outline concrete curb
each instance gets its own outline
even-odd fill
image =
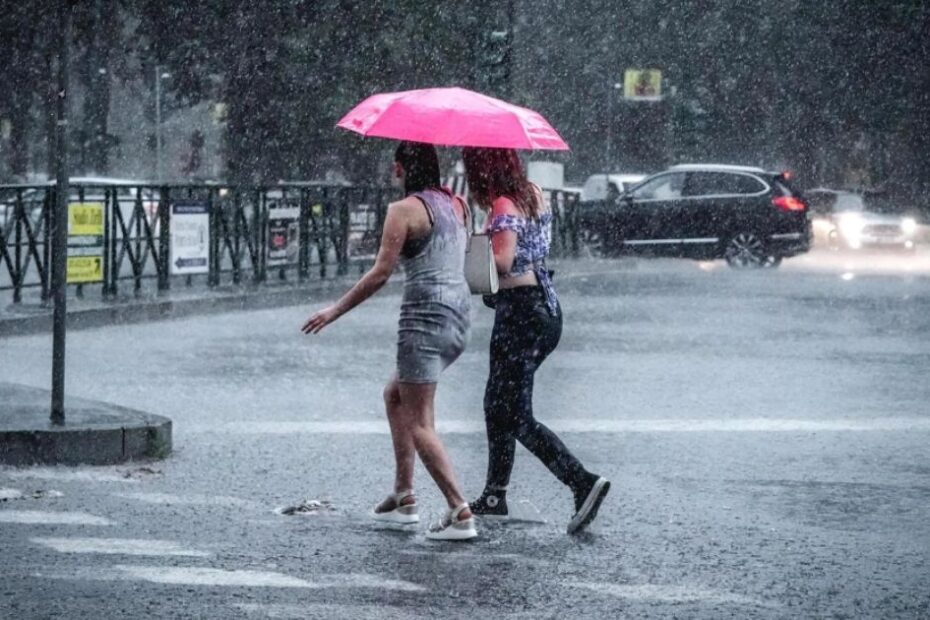
[[[328,294],[341,293],[358,278],[344,277],[301,286],[290,286],[275,288],[269,286],[233,290],[227,293],[214,291],[205,292],[205,296],[177,299],[149,298],[104,302],[95,307],[69,309],[67,317],[68,329],[86,329],[111,325],[128,324],[242,310],[251,310],[309,303],[315,293],[325,298]],[[38,313],[24,316],[11,316],[0,318],[0,338],[50,332],[52,328],[51,308],[43,309]],[[400,280],[395,280],[387,285],[391,288]]]
[[[8,383],[0,383],[0,463],[19,466],[43,464],[50,465],[111,465],[137,459],[165,458],[172,450],[172,421],[167,418],[105,403],[80,399],[67,399],[66,404],[66,425],[54,427],[49,420],[50,393],[46,390]]]

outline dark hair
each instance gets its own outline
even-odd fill
[[[506,197],[512,200],[516,206],[530,217],[537,218],[541,209],[534,186],[528,181],[518,154],[514,149],[509,149],[474,147],[467,147],[462,150],[470,195],[484,208],[490,209],[493,200],[498,197]]]
[[[402,166],[405,172],[404,183],[404,190],[407,195],[432,187],[439,187],[441,183],[440,178],[440,170],[437,152],[434,146],[430,144],[404,141],[397,148],[393,159]]]

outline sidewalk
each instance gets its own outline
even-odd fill
[[[95,401],[71,398],[66,399],[66,424],[54,427],[49,421],[50,393],[46,390],[14,384],[0,382],[0,463],[19,466],[40,464],[59,465],[110,465],[143,458],[165,458],[172,450],[172,422],[167,418]]]
[[[225,285],[213,288],[202,286],[194,288],[179,286],[168,291],[145,289],[138,294],[122,293],[115,299],[103,300],[98,290],[86,291],[83,299],[75,297],[73,288],[69,290],[68,307],[68,329],[84,329],[116,324],[126,324],[194,315],[291,305],[307,302],[311,299],[342,292],[358,279],[358,274],[314,280],[300,284],[293,282],[276,282],[257,284]],[[18,304],[13,304],[9,295],[0,298],[0,337],[50,332],[52,328],[52,304],[42,305],[37,295]]]

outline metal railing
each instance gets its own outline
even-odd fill
[[[354,262],[362,266],[376,255],[388,203],[400,196],[391,188],[291,183],[262,187],[239,187],[220,185],[178,185],[78,184],[69,186],[69,209],[82,205],[103,214],[93,252],[100,258],[99,272],[86,281],[69,283],[81,297],[88,288],[99,286],[103,298],[111,298],[128,288],[138,294],[148,280],[162,292],[178,285],[191,286],[201,282],[212,288],[225,284],[262,283],[269,279],[307,281],[314,271],[320,279],[347,273]],[[42,302],[48,301],[50,281],[51,218],[56,196],[55,185],[0,185],[0,291],[12,291],[13,303],[21,303],[24,290],[37,288]],[[205,266],[196,273],[185,273],[176,254],[178,236],[172,234],[177,214],[172,214],[179,204],[197,205],[203,213]],[[546,189],[553,214],[552,252],[554,256],[576,255],[580,249],[576,209],[578,194]]]

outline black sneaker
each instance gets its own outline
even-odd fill
[[[479,498],[469,504],[472,514],[483,518],[500,519],[505,519],[508,515],[508,511],[505,494],[503,493],[486,490]]]
[[[590,479],[574,490],[576,512],[567,527],[567,534],[574,534],[583,530],[595,517],[600,506],[610,487],[610,482],[604,478],[592,475]]]

